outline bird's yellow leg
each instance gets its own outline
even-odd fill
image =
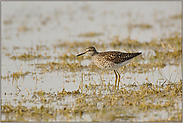
[[[116,71],[118,75],[118,85],[117,89],[119,89],[120,76],[119,72],[117,71]]]
[[[116,70],[114,70],[115,76],[116,74],[115,83],[115,90],[116,88],[117,80],[118,74],[117,76]]]

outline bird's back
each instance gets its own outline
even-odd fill
[[[110,51],[106,52],[101,52],[98,54],[97,55],[101,57],[107,61],[110,61],[115,63],[118,64],[125,61],[129,60],[141,54],[141,52],[139,53],[128,53],[116,51]]]
[[[101,68],[106,68],[111,69],[116,68],[120,69],[118,68],[122,66],[125,64],[130,60],[135,57],[141,54],[141,52],[139,53],[128,53],[117,51],[109,51],[105,52],[98,52],[98,54],[94,55],[93,58],[94,61],[97,66]]]

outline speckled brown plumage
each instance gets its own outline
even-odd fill
[[[107,52],[100,52],[96,55],[102,56],[100,57],[104,57],[105,60],[113,62],[116,64],[118,64],[125,61],[129,60],[141,54],[141,52],[139,53],[127,53],[116,51],[109,51]]]

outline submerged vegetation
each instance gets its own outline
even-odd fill
[[[182,80],[176,81],[171,81],[166,79],[162,84],[151,81],[147,81],[142,84],[134,79],[133,83],[128,85],[122,84],[119,90],[115,90],[113,84],[107,83],[105,82],[101,84],[94,82],[96,84],[90,84],[91,80],[89,79],[89,84],[83,84],[81,81],[77,90],[69,91],[63,86],[62,91],[47,91],[41,90],[29,92],[26,88],[28,95],[21,95],[21,99],[14,98],[15,104],[13,104],[7,100],[1,104],[1,110],[2,116],[6,117],[4,121],[80,121],[91,121],[95,122],[100,121],[148,121],[155,122],[157,121],[182,122],[182,108],[180,108],[182,100]],[[115,49],[120,47],[129,52],[135,52],[129,49],[142,50],[147,50],[134,59],[128,64],[120,68],[120,73],[131,73],[144,74],[164,68],[168,66],[179,66],[182,59],[182,38],[179,33],[174,33],[168,38],[156,40],[157,39],[147,42],[140,42],[137,40],[127,38],[127,39],[122,40],[117,36],[113,37],[112,41],[108,43],[100,43],[92,42],[88,40],[83,42],[61,42],[51,47],[44,45],[37,45],[35,49],[32,48],[26,49],[32,51],[17,55],[11,55],[5,51],[4,52],[6,57],[15,60],[15,59],[23,61],[32,61],[40,59],[48,59],[51,61],[41,62],[30,62],[29,65],[35,69],[33,70],[39,72],[27,71],[22,71],[12,72],[5,76],[1,75],[1,79],[5,81],[11,78],[13,81],[30,75],[35,78],[39,75],[50,73],[54,71],[60,71],[77,73],[85,70],[91,72],[101,70],[91,62],[88,66],[83,64],[86,60],[91,60],[91,57],[87,56],[76,58],[77,53],[79,48],[84,51],[84,48],[91,46],[95,46],[99,49],[105,50],[107,48]],[[47,55],[47,50],[54,49],[53,54],[56,53],[57,49],[62,49],[64,48],[68,49],[66,53],[61,53],[51,56]],[[85,37],[100,36],[100,33],[85,33],[78,36]],[[137,25],[134,27],[147,26],[146,28],[153,28],[148,25]],[[162,118],[162,112],[169,113]],[[14,94],[4,93],[4,96],[8,95],[9,96]],[[15,50],[22,49],[18,47],[13,49]],[[25,106],[26,102],[31,106]],[[155,111],[155,114],[150,113]],[[148,80],[147,76],[146,80]]]
[[[69,121],[73,121],[77,116],[81,118],[89,114],[89,121],[135,121],[141,117],[146,117],[146,114],[143,114],[143,112],[150,112],[156,110],[157,114],[151,117],[154,118],[150,120],[154,122],[159,121],[179,122],[182,121],[182,109],[178,108],[182,101],[182,79],[181,81],[166,84],[162,86],[153,84],[147,84],[132,86],[127,86],[123,85],[119,90],[114,91],[114,85],[104,83],[103,85],[93,84],[86,85],[80,86],[78,90],[70,92],[64,89],[60,92],[51,92],[39,91],[35,92],[27,97],[22,98],[22,99],[16,107],[8,103],[1,106],[1,112],[4,114],[9,114],[9,119],[6,121],[27,121],[33,119],[36,121],[65,121],[66,119]],[[158,119],[158,111],[163,111],[161,110],[166,110],[169,114],[166,119]],[[36,105],[39,104],[40,106],[25,107],[23,104],[28,102],[32,102]],[[76,99],[68,103],[64,103],[69,96]],[[11,119],[12,115],[16,115],[15,120]],[[61,115],[62,117],[61,119],[56,116]],[[54,103],[54,107],[50,105]],[[143,119],[140,120],[143,121]]]
[[[9,75],[5,76],[1,76],[2,79],[9,79],[10,77],[14,79],[12,80],[16,80],[20,78],[21,77],[23,77],[29,74],[30,73],[32,72],[26,71],[24,74],[22,71],[18,71],[16,72],[15,72]]]
[[[91,37],[103,35],[103,33],[90,32],[88,33],[84,33],[77,35],[80,37]]]
[[[48,55],[44,56],[40,54],[38,55],[27,54],[25,53],[17,56],[11,56],[10,59],[11,59],[17,60],[15,59],[23,60],[28,60],[41,59],[48,59],[52,57],[50,56],[46,56]]]

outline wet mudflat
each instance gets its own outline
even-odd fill
[[[4,2],[2,6],[4,11],[2,15],[3,21],[1,56],[1,121],[134,121],[182,121],[182,44],[180,3],[178,2],[163,4],[153,2],[148,4],[141,2],[136,3],[114,2],[93,2],[89,3],[85,2],[79,2],[29,3],[8,3]],[[142,51],[142,55],[135,58],[128,64],[120,69],[121,78],[119,91],[114,88],[115,75],[112,71],[99,69],[93,62],[90,56],[84,56],[76,58],[77,54],[84,51],[88,46],[95,46],[98,51],[102,51],[115,50],[131,52]],[[132,9],[122,9],[124,5]],[[173,8],[170,13],[169,7]],[[38,7],[40,11],[37,11]]]

